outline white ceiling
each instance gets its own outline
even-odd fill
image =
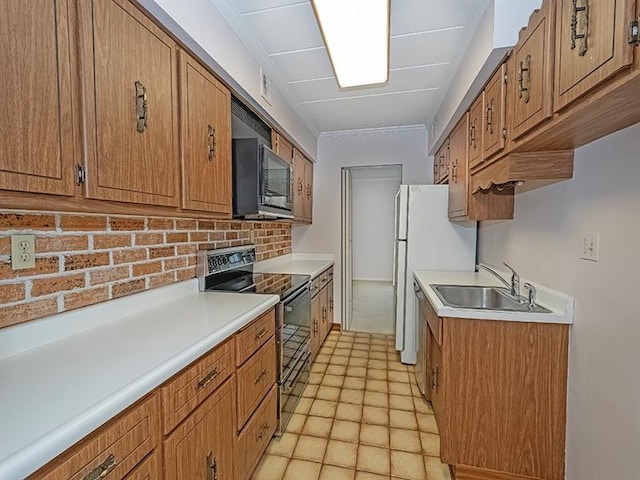
[[[488,4],[488,0],[391,0],[390,76],[387,86],[344,90],[339,89],[310,2],[298,0],[212,0],[247,46],[262,65],[274,84],[290,102],[301,118],[314,133],[407,125],[430,124],[476,28],[482,13]]]

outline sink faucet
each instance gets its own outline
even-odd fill
[[[519,275],[512,267],[505,263],[503,264],[511,270],[512,274],[510,283],[505,280],[502,276],[492,269],[486,265],[479,263],[476,265],[478,272],[480,268],[481,268],[487,271],[493,275],[505,285],[509,290],[511,296],[520,301],[520,279]]]

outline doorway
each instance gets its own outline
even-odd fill
[[[393,249],[394,224],[395,220],[394,199],[402,180],[402,165],[382,165],[378,166],[342,167],[342,329],[370,333],[390,334],[394,333],[394,296],[392,282],[394,254]]]

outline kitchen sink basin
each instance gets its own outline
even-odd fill
[[[432,284],[431,286],[445,306],[470,309],[526,312],[547,313],[551,313],[551,311],[537,304],[532,307],[529,306],[525,299],[523,303],[517,301],[510,296],[507,289],[499,287],[483,286],[455,285],[448,285]]]

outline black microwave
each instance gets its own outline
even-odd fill
[[[251,219],[273,219],[282,218],[293,219],[293,167],[256,138],[234,139],[232,143],[233,208],[233,217]]]

